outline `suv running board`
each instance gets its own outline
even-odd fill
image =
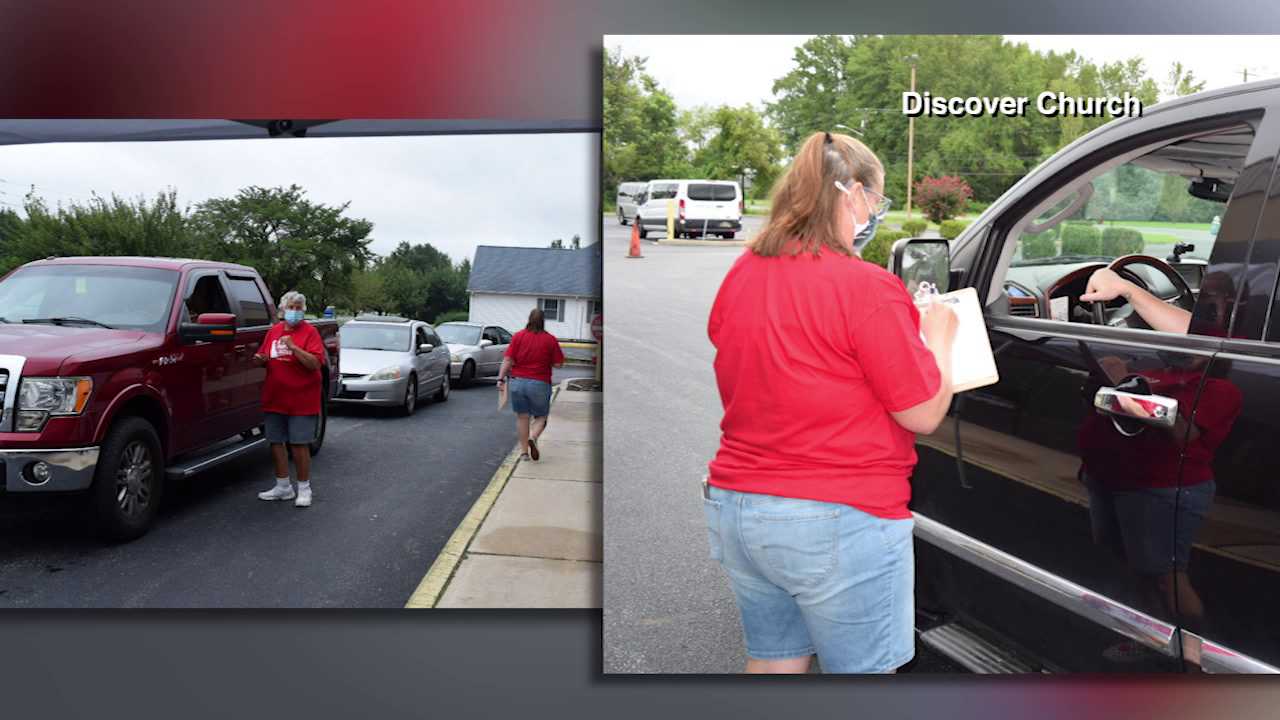
[[[974,673],[995,674],[1033,674],[1039,671],[1013,654],[982,638],[970,630],[954,622],[952,622],[920,632],[919,637],[928,647]]]
[[[206,453],[193,456],[183,456],[176,459],[170,466],[165,469],[166,480],[183,479],[254,450],[266,444],[265,434],[256,434],[231,444],[223,444]]]

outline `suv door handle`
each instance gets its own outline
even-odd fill
[[[1132,418],[1157,427],[1170,428],[1175,424],[1178,413],[1178,400],[1158,395],[1132,393],[1118,390],[1112,387],[1102,387],[1095,393],[1094,406],[1098,412],[1109,415]]]

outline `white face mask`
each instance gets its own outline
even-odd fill
[[[851,213],[854,226],[854,232],[853,247],[860,252],[872,239],[878,226],[879,219],[874,210],[869,204],[864,193],[863,200],[867,205],[869,216],[867,223],[859,223],[856,216],[856,212]],[[850,195],[850,191],[836,180],[836,187],[846,194]]]

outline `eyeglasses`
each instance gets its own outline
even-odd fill
[[[878,196],[880,198],[874,206],[873,213],[879,221],[883,221],[893,201],[880,193],[864,186],[863,190]],[[837,182],[836,186],[847,193],[849,188],[857,181],[844,185]]]

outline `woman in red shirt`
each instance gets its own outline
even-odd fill
[[[957,321],[951,308],[936,303],[921,317],[902,282],[883,268],[860,259],[860,252],[887,211],[882,164],[864,144],[848,136],[817,133],[807,140],[773,193],[771,217],[724,278],[710,315],[709,336],[717,351],[714,367],[724,408],[721,445],[711,465],[704,500],[712,555],[728,575],[743,621],[748,673],[804,673],[816,653],[825,672],[892,672],[913,657],[913,564],[909,477],[915,464],[914,433],[932,433],[948,409],[952,394],[948,359]]]
[[[306,299],[301,292],[291,291],[282,296],[279,307],[283,310],[283,319],[266,333],[261,352],[254,354],[255,364],[268,368],[262,394],[266,438],[271,445],[277,484],[272,489],[258,493],[259,498],[265,500],[295,500],[296,507],[309,507],[312,501],[312,491],[309,478],[310,444],[318,434],[321,405],[322,367],[325,356],[323,342],[317,330],[303,319]],[[290,482],[285,443],[290,445],[297,473],[298,487],[296,494]]]
[[[545,427],[550,405],[552,369],[563,367],[564,357],[557,338],[544,330],[544,312],[536,307],[530,314],[526,329],[516,333],[509,344],[498,377],[498,390],[504,389],[508,374],[512,377],[509,390],[511,406],[518,416],[517,427],[522,451],[521,460],[538,460],[540,456],[536,441]]]

